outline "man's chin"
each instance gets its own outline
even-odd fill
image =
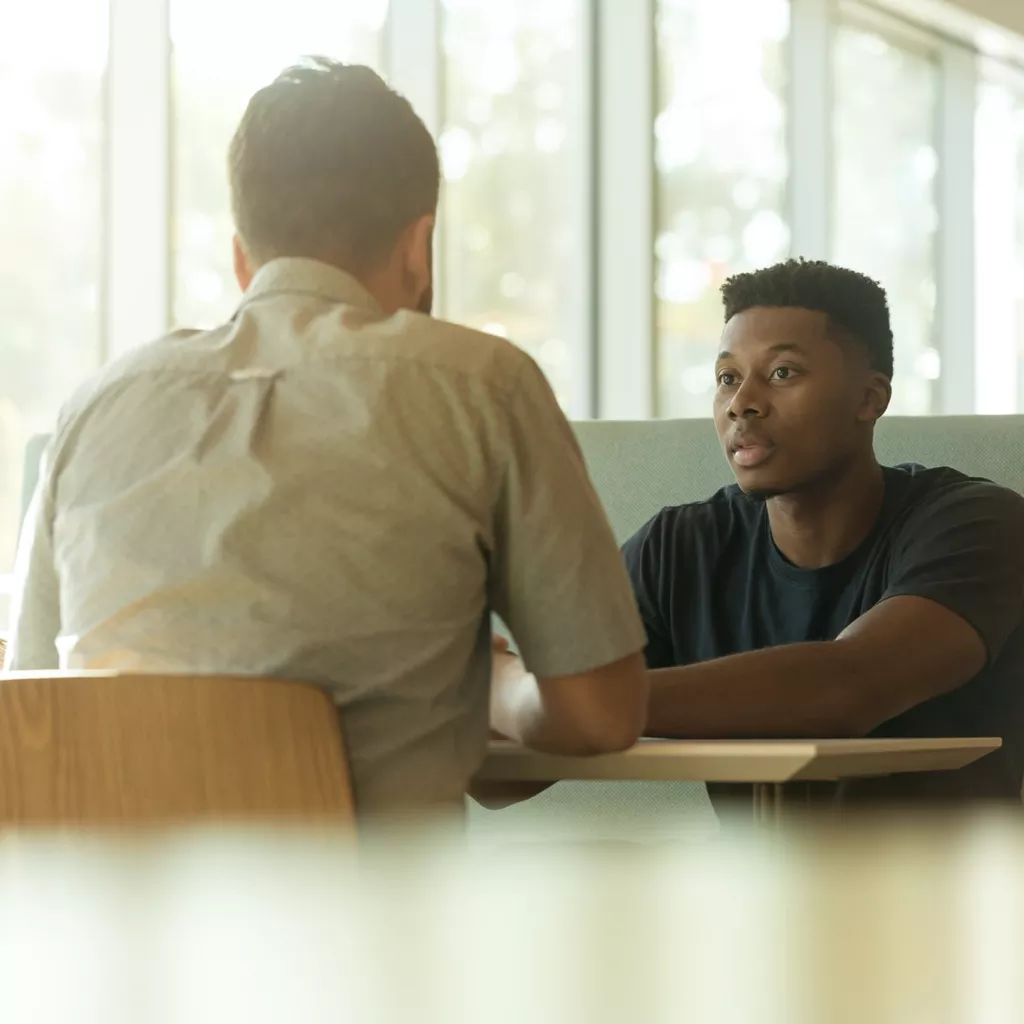
[[[752,502],[764,502],[789,492],[788,488],[770,480],[758,479],[759,474],[753,473],[747,474],[735,473],[736,481],[743,495]]]
[[[786,492],[780,490],[760,489],[754,489],[748,490],[741,487],[741,491],[743,495],[748,501],[758,504],[762,504],[785,493]]]

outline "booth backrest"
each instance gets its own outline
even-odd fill
[[[710,419],[623,422],[593,421],[574,425],[596,486],[618,537],[623,540],[663,507],[707,498],[717,489],[733,480]],[[888,465],[913,462],[929,467],[946,465],[971,475],[987,478],[1024,494],[1024,416],[992,417],[968,416],[960,417],[893,417],[880,422],[876,446],[881,461]]]
[[[580,421],[575,428],[596,485],[618,536],[623,539],[665,505],[701,500],[732,479],[710,419],[630,421]],[[972,475],[987,478],[1024,493],[1024,416],[896,417],[883,419],[878,429],[877,450],[883,463],[917,462],[925,466],[947,465]],[[40,459],[48,437],[41,435],[32,438],[27,446],[23,492],[23,511],[36,485]]]

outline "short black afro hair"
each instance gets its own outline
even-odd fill
[[[893,339],[886,293],[878,283],[865,275],[824,262],[792,259],[764,269],[732,276],[723,284],[722,291],[726,321],[746,310],[757,307],[784,307],[799,308],[825,313],[833,324],[854,336],[867,349],[872,369],[891,379],[893,375]]]

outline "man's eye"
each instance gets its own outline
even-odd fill
[[[734,385],[736,381],[736,375],[729,372],[722,372],[717,375],[717,379],[719,386],[726,387],[730,387]]]
[[[788,367],[778,367],[772,371],[771,377],[775,379],[782,380],[792,379],[794,373],[792,369]]]

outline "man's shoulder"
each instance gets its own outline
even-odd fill
[[[707,498],[663,508],[660,515],[675,523],[691,525],[697,528],[723,520],[742,523],[756,521],[764,504],[746,496],[737,484],[730,484],[719,489]]]
[[[403,311],[391,319],[391,330],[403,335],[403,350],[407,357],[478,383],[509,391],[540,372],[531,356],[507,339],[496,334],[410,311]]]
[[[1024,516],[1024,498],[1017,491],[988,479],[969,475],[951,467],[945,466],[926,468],[916,464],[902,464],[886,470],[890,482],[895,479],[903,490],[912,511],[924,513],[941,509],[988,510],[993,514],[1001,513]]]
[[[176,330],[138,346],[106,363],[79,385],[62,404],[58,425],[71,423],[84,413],[108,392],[124,388],[130,381],[172,368],[179,362],[182,351],[190,342],[224,333],[224,327],[211,331],[191,330]]]
[[[671,538],[676,542],[693,540],[705,547],[742,533],[749,533],[757,528],[763,508],[763,504],[748,498],[735,483],[720,489],[706,499],[664,507],[639,531],[648,536],[655,536],[664,541]]]
[[[971,476],[949,467],[922,468],[902,466],[887,470],[890,481],[895,480],[902,493],[893,508],[895,535],[914,547],[932,540],[947,544],[952,530],[964,543],[991,542],[1003,547],[1024,548],[1024,498],[1016,491],[987,479]]]

